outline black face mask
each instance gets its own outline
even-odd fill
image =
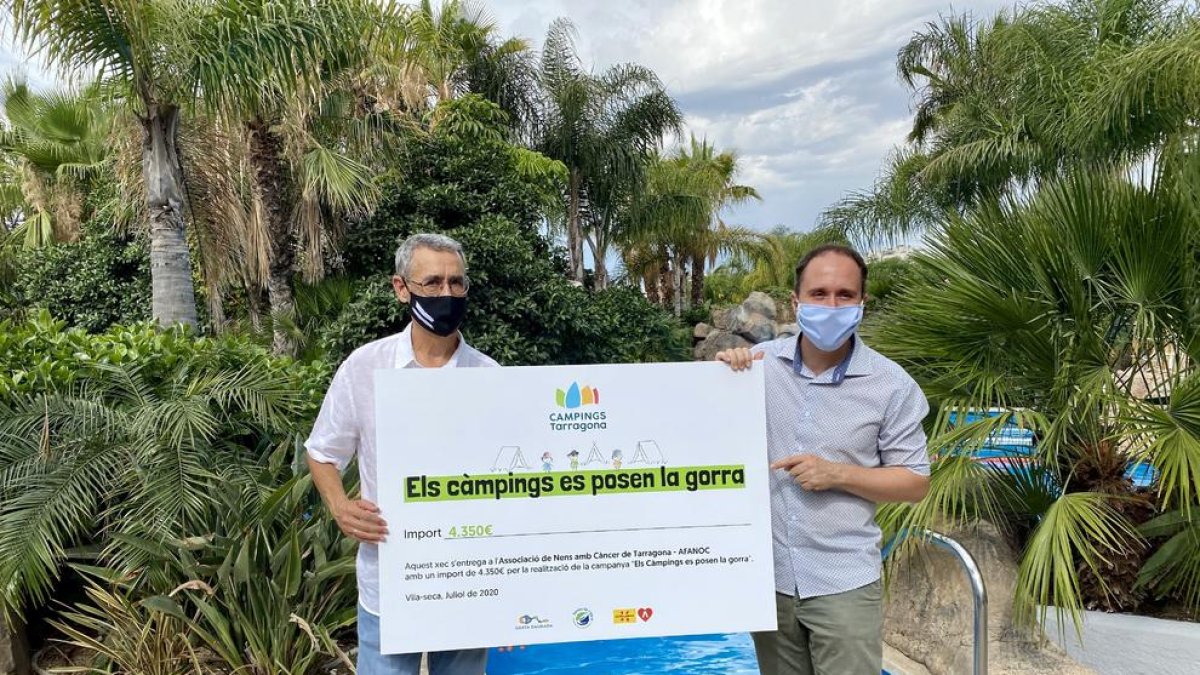
[[[467,298],[451,296],[421,296],[410,292],[411,300],[411,312],[413,320],[432,333],[444,337],[452,335],[463,324],[467,306]]]

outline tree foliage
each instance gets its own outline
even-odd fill
[[[399,330],[407,320],[407,310],[396,301],[389,282],[394,270],[394,252],[402,238],[419,231],[443,232],[464,242],[472,284],[465,334],[472,344],[507,365],[649,361],[681,358],[685,355],[672,318],[646,302],[635,289],[621,287],[595,293],[567,281],[562,255],[536,232],[543,191],[536,177],[521,169],[520,160],[501,140],[481,138],[468,140],[447,130],[410,147],[406,177],[389,179],[385,198],[373,216],[349,227],[343,262],[346,275],[353,279],[357,290],[336,318],[321,333],[320,339],[331,358],[339,359],[364,342]]]

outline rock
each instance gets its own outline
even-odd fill
[[[19,625],[8,625],[0,615],[0,675],[26,675],[31,672],[29,650],[25,641],[23,627]]]
[[[745,301],[736,307],[728,317],[728,330],[741,336],[754,343],[764,342],[775,338],[776,330],[775,319],[776,309],[774,300],[764,293],[754,291]]]
[[[712,332],[713,328],[709,325],[705,323],[699,323],[694,327],[693,334],[693,338],[696,340],[702,340],[708,336]]]
[[[932,675],[955,675],[972,672],[974,608],[969,584],[959,561],[949,551],[926,545],[893,565],[885,609],[884,640],[910,658],[926,667]],[[1095,673],[1069,658],[1060,648],[1016,627],[1013,623],[1012,600],[1017,574],[1017,555],[1003,535],[991,523],[982,523],[970,529],[947,532],[972,554],[983,575],[988,595],[989,672],[995,675],[1037,674],[1056,675],[1085,675]]]
[[[734,308],[730,307],[719,308],[715,307],[711,309],[711,324],[715,329],[728,331],[729,327],[729,317]]]
[[[756,291],[751,293],[747,298],[740,306],[744,308],[749,312],[764,316],[774,321],[776,317],[776,304],[773,298],[762,292]]]
[[[776,327],[774,321],[770,318],[760,314],[747,312],[742,305],[734,310],[730,320],[730,331],[735,333],[756,344],[774,339],[776,335]]]
[[[794,325],[796,321],[796,317],[794,307],[790,301],[777,303],[777,310],[776,321],[782,324],[790,324]]]
[[[713,330],[694,349],[694,358],[698,361],[710,361],[714,359],[717,352],[727,349],[752,346],[752,343],[741,337],[721,330]]]
[[[776,323],[776,338],[789,337],[794,336],[799,334],[798,326],[794,323]]]

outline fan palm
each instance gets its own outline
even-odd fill
[[[1070,178],[1047,182],[1028,202],[1014,199],[942,222],[928,237],[929,253],[916,257],[917,274],[870,336],[873,344],[905,366],[922,384],[938,412],[929,444],[936,452],[930,496],[919,505],[884,509],[883,522],[901,528],[986,518],[1012,531],[1023,543],[1015,601],[1024,619],[1032,619],[1049,605],[1076,614],[1085,605],[1118,609],[1137,605],[1136,587],[1200,601],[1200,541],[1188,538],[1200,516],[1197,486],[1200,482],[1200,242],[1196,204],[1183,169],[1165,167],[1151,180],[1135,184],[1118,172],[1076,171]],[[1038,439],[1030,457],[1006,457],[999,468],[978,463],[972,455],[1005,423],[1024,427]],[[1137,493],[1125,474],[1133,461],[1147,462],[1158,472],[1152,491]],[[1168,559],[1165,546],[1144,567],[1146,537],[1177,535]],[[1152,512],[1175,512],[1170,517],[1139,528]],[[999,410],[1000,414],[969,421],[980,410]]]
[[[109,154],[105,141],[108,131],[107,114],[93,91],[80,94],[66,92],[35,95],[23,81],[9,80],[0,91],[6,125],[0,135],[0,150],[7,155],[0,185],[4,212],[23,224],[26,247],[43,245],[53,241],[73,241],[78,237],[81,218],[83,191],[82,181],[95,174],[107,161]]]
[[[367,209],[377,195],[370,169],[342,151],[349,143],[328,147],[312,122],[337,98],[337,86],[367,66],[376,40],[382,31],[399,30],[401,17],[397,9],[359,0],[314,3],[303,0],[227,0],[211,8],[213,15],[194,38],[197,52],[210,55],[197,61],[196,72],[205,94],[199,103],[209,115],[225,117],[231,126],[240,126],[250,143],[245,154],[254,179],[252,194],[260,202],[267,245],[266,285],[272,314],[281,319],[294,315],[294,276],[298,234],[296,224],[302,222],[314,230],[323,208],[349,212]],[[295,346],[281,322],[275,322],[274,347],[276,353],[293,353]],[[347,116],[346,124],[356,123],[355,116]],[[307,238],[320,241],[320,233]]]
[[[564,18],[551,23],[544,45],[538,78],[543,92],[540,136],[536,148],[545,155],[563,163],[569,171],[566,199],[566,225],[571,279],[582,282],[584,278],[584,241],[590,242],[599,286],[607,280],[606,259],[615,234],[607,229],[619,222],[612,216],[620,206],[618,196],[631,194],[643,183],[652,152],[658,148],[666,134],[679,132],[683,118],[655,74],[647,68],[631,64],[613,66],[597,76],[583,69],[574,43],[574,27]],[[591,219],[591,228],[587,227],[589,207],[598,211]]]

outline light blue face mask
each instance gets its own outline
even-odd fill
[[[835,351],[843,345],[855,331],[861,321],[863,314],[863,304],[840,307],[831,307],[823,305],[799,304],[797,322],[802,333],[819,350],[829,352]]]

